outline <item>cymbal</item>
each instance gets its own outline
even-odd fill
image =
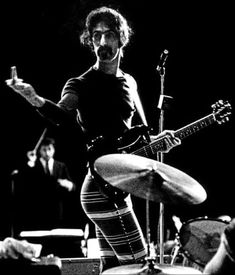
[[[100,274],[105,275],[111,274],[113,275],[117,274],[119,275],[126,274],[130,275],[145,274],[152,275],[157,274],[155,275],[168,274],[196,274],[202,274],[202,272],[196,269],[189,267],[181,266],[177,265],[163,264],[156,265],[152,268],[150,269],[146,263],[146,265],[140,264],[133,264],[129,265],[125,265],[112,268],[109,269]]]
[[[111,185],[135,196],[153,201],[174,204],[182,203],[195,204],[201,203],[206,199],[207,195],[204,189],[195,179],[183,172],[171,166],[145,157],[128,154],[109,154],[100,157],[95,161],[94,166],[96,173],[102,177],[107,182]]]

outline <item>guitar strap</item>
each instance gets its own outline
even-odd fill
[[[140,118],[141,119],[143,124],[146,126],[148,126],[147,120],[145,114],[140,98],[138,93],[137,90],[134,89],[133,92],[133,96],[136,109],[139,114]]]
[[[136,109],[139,114],[141,120],[144,126],[148,127],[148,125],[144,110],[138,93],[136,89],[134,93],[133,92],[135,107],[136,105]],[[151,142],[151,138],[150,137],[149,132],[146,132],[145,137],[148,142]]]

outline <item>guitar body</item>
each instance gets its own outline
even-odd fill
[[[148,127],[144,125],[138,125],[133,127],[129,130],[125,131],[123,135],[120,137],[116,139],[107,138],[102,136],[100,136],[93,140],[91,142],[88,146],[88,158],[90,162],[90,163],[94,162],[97,158],[103,155],[115,153],[127,153],[131,154],[134,151],[146,145],[150,142],[148,131]]]
[[[93,164],[97,158],[107,154],[118,153],[131,153],[135,150],[139,149],[148,144],[148,128],[144,125],[138,125],[133,127],[129,130],[125,132],[122,136],[117,139],[109,139],[101,136],[92,141],[88,148],[89,161],[89,165],[94,176],[99,185],[100,190],[103,194],[105,196],[110,198],[116,202],[119,200],[123,200],[123,198],[127,197],[128,193],[125,192],[119,189],[114,187],[107,182],[100,176],[96,172],[93,168]]]
[[[138,125],[131,128],[131,129],[125,132],[123,136],[118,138],[117,149],[117,153],[126,153],[131,154],[135,151],[141,148],[142,148],[148,144],[149,144],[150,140],[149,134],[148,131],[148,127],[144,125]]]

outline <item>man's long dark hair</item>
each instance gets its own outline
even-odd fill
[[[129,42],[130,38],[133,33],[132,29],[129,25],[127,21],[118,11],[108,7],[103,6],[103,7],[98,8],[91,11],[86,18],[85,27],[80,37],[80,40],[83,45],[88,46],[92,49],[93,49],[92,40],[92,36],[93,28],[100,22],[105,22],[106,25],[118,35],[120,44],[120,47],[125,47]]]

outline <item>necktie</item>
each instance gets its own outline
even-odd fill
[[[46,161],[45,166],[45,173],[48,175],[50,175],[49,164],[48,166],[48,161]]]

